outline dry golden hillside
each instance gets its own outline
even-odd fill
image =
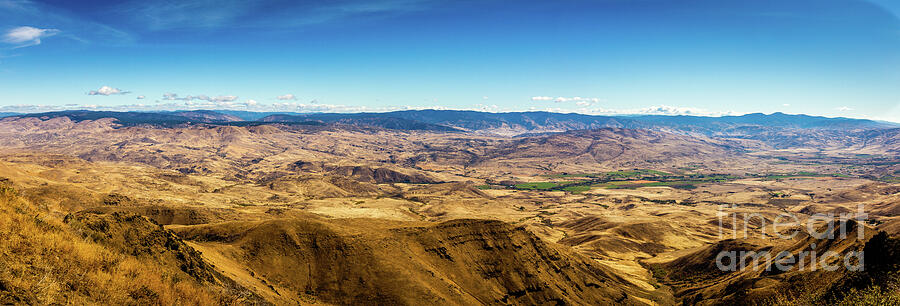
[[[273,125],[255,126],[228,126],[194,125],[166,128],[147,126],[120,127],[110,119],[75,122],[64,116],[45,120],[35,118],[5,119],[0,122],[0,145],[11,151],[39,151],[74,156],[90,161],[126,161],[189,173],[211,174],[239,179],[250,178],[267,178],[304,171],[333,173],[372,182],[430,182],[463,176],[490,177],[513,173],[530,175],[546,171],[574,171],[599,168],[608,169],[639,167],[655,167],[702,162],[718,165],[731,164],[752,159],[743,155],[729,142],[642,130],[610,129],[575,131],[557,135],[522,138],[494,137],[447,133],[337,127]],[[403,169],[432,172],[430,176],[420,172],[398,171]]]
[[[364,219],[342,220],[325,220],[309,216],[258,222],[233,222],[204,226],[178,227],[176,232],[204,252],[205,256],[249,287],[254,286],[264,294],[276,300],[287,299],[344,304],[513,304],[522,305],[556,303],[570,304],[615,303],[637,304],[654,296],[649,293],[631,289],[611,272],[564,248],[544,242],[523,228],[511,226],[502,222],[464,219],[435,224],[381,221]]]
[[[218,273],[200,257],[198,252],[181,242],[170,232],[138,215],[123,215],[99,216],[88,214],[69,215],[63,220],[52,216],[39,206],[19,196],[18,191],[7,184],[0,187],[0,251],[0,302],[7,304],[266,304],[257,295]]]
[[[3,186],[2,213],[0,255],[7,264],[0,271],[0,301],[37,304],[334,304],[471,305],[475,304],[670,305],[836,301],[845,297],[839,292],[866,291],[883,298],[883,289],[861,284],[876,277],[842,271],[830,273],[799,271],[776,273],[720,271],[715,264],[717,254],[735,249],[800,252],[813,241],[820,252],[860,250],[878,230],[896,234],[899,228],[897,166],[890,157],[849,154],[843,151],[777,150],[739,140],[641,130],[610,128],[521,137],[505,137],[455,131],[400,130],[342,125],[269,124],[255,125],[123,125],[108,119],[74,121],[66,117],[5,119],[0,122],[0,176]],[[853,227],[867,231],[863,240],[812,241],[808,236],[780,240],[770,227],[780,214],[793,213],[802,224],[820,214],[856,214],[861,209],[866,213]],[[748,222],[735,217],[753,215]]]

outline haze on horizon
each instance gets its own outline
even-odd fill
[[[260,111],[323,112],[380,111],[429,108],[510,111],[540,110],[594,114],[658,114],[717,115],[778,112],[900,121],[900,4],[890,0],[843,0],[541,1],[342,0],[329,2],[259,1],[60,1],[0,0],[0,112],[29,112],[68,109],[149,110],[202,109],[230,109]]]

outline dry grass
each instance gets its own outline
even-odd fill
[[[0,303],[33,304],[115,304],[168,305],[177,304],[204,305],[228,303],[228,299],[217,292],[202,287],[191,279],[183,276],[179,271],[112,251],[100,245],[84,239],[61,221],[36,208],[32,203],[20,197],[15,189],[0,186],[0,238],[0,262],[4,263],[0,268]]]
[[[72,123],[54,119],[21,127],[21,122],[0,124],[0,173],[19,184],[21,195],[3,195],[0,204],[0,303],[208,304],[232,301],[219,295],[237,295],[184,273],[171,253],[145,252],[137,257],[128,249],[137,239],[120,238],[135,228],[116,223],[116,239],[94,239],[91,232],[61,218],[68,213],[139,214],[178,232],[230,220],[237,224],[297,218],[311,214],[328,217],[366,234],[344,235],[360,242],[342,244],[384,250],[384,258],[401,262],[383,271],[421,274],[397,276],[412,282],[420,278],[435,286],[428,292],[440,292],[456,282],[473,280],[466,288],[485,288],[489,282],[474,281],[473,264],[444,269],[456,277],[434,274],[435,266],[425,260],[436,255],[384,247],[385,241],[407,241],[375,236],[362,218],[426,223],[468,218],[500,220],[527,228],[546,241],[562,243],[578,252],[615,268],[608,276],[637,292],[664,293],[641,263],[666,263],[722,239],[718,230],[737,228],[738,223],[721,222],[717,219],[719,204],[734,204],[735,213],[760,213],[770,222],[782,211],[806,213],[844,211],[862,204],[882,222],[900,221],[894,206],[900,196],[860,187],[873,182],[865,179],[759,180],[755,178],[700,185],[692,191],[659,186],[630,189],[594,189],[578,194],[538,190],[478,190],[474,186],[487,180],[519,182],[543,181],[548,173],[591,173],[634,168],[673,169],[687,165],[696,173],[783,173],[803,171],[833,173],[838,166],[771,163],[684,136],[622,130],[577,131],[538,138],[509,138],[460,134],[450,137],[443,133],[354,130],[319,130],[276,125],[256,127],[215,127],[200,125],[167,129],[144,127],[112,129],[103,122]],[[321,259],[322,271],[335,271],[354,265],[354,256],[326,254],[315,258],[292,256],[277,260],[260,255],[233,256],[242,250],[226,243],[194,241],[191,246],[204,249],[204,259],[236,281],[275,302],[290,302],[289,295],[308,297],[302,273],[288,273]],[[473,184],[380,184],[367,174],[382,168],[425,175],[446,182],[477,182]],[[267,231],[245,242],[271,247],[274,239],[283,237]],[[805,301],[810,305],[816,296],[791,289],[784,303]],[[679,299],[686,286],[673,285],[661,304],[670,304]],[[358,280],[382,285],[371,290],[384,293],[384,277],[364,276]],[[472,257],[458,244],[446,250],[456,258]],[[282,249],[310,256],[304,245],[285,244]],[[401,269],[408,262],[419,262],[429,271]],[[751,236],[766,238],[763,228],[750,228]],[[252,229],[229,229],[228,235],[244,235]],[[541,262],[542,258],[522,256],[519,262]],[[105,196],[121,195],[126,201],[105,201]],[[518,284],[506,283],[496,287],[500,293]],[[704,295],[704,302],[715,302],[718,296]],[[764,287],[755,295],[776,294]],[[721,285],[723,295],[736,290]],[[282,281],[272,281],[277,274],[285,276]],[[861,297],[877,297],[861,291]],[[787,195],[774,200],[772,194]]]
[[[886,284],[882,286],[872,286],[862,289],[852,289],[843,293],[844,297],[840,299],[832,301],[828,301],[820,294],[804,294],[797,296],[790,296],[784,293],[777,294],[762,304],[765,305],[790,306],[813,305],[857,306],[864,305],[900,305],[900,291],[897,284]]]

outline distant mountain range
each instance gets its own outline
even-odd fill
[[[288,122],[313,121],[351,123],[364,121],[376,126],[379,120],[391,118],[442,126],[468,131],[507,135],[516,135],[528,133],[559,132],[570,130],[590,129],[607,127],[649,129],[659,129],[685,133],[697,133],[710,136],[733,135],[737,136],[753,134],[772,128],[785,129],[809,129],[864,130],[900,127],[900,125],[863,119],[833,118],[775,113],[769,115],[758,113],[736,116],[711,117],[646,115],[640,116],[601,116],[570,113],[529,112],[494,113],[470,111],[433,110],[413,110],[382,113],[335,114],[331,113],[319,114],[271,115],[257,120],[267,122]]]
[[[274,123],[297,124],[336,124],[402,130],[416,130],[458,132],[468,132],[509,136],[528,135],[610,127],[614,128],[647,129],[684,134],[720,137],[755,138],[765,134],[767,139],[775,134],[782,135],[787,131],[805,130],[851,132],[883,129],[900,128],[898,124],[863,119],[835,118],[778,113],[768,114],[755,113],[738,116],[706,117],[698,116],[673,116],[651,115],[625,116],[601,116],[570,113],[532,112],[493,113],[487,112],[446,110],[415,110],[378,113],[267,113],[225,110],[210,110],[151,112],[120,112],[79,110],[28,114],[7,114],[11,116],[47,118],[66,116],[75,121],[92,120],[104,118],[113,118],[123,125],[139,125],[143,124],[172,125],[196,123],[235,125]]]
[[[106,118],[113,118],[120,124],[128,126],[145,124],[164,125],[164,126],[190,123],[194,122],[201,123],[224,123],[229,121],[225,119],[218,119],[211,115],[218,113],[210,111],[200,111],[161,113],[141,112],[123,112],[75,110],[73,111],[66,111],[39,113],[32,113],[20,115],[16,117],[29,118],[38,118],[43,119],[47,118],[66,117],[77,122],[88,120],[96,120]],[[205,113],[210,116],[204,116]]]

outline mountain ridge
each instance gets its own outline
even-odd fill
[[[324,130],[353,130],[449,133],[464,133],[489,137],[495,136],[520,138],[548,135],[580,130],[617,129],[644,130],[738,142],[748,148],[790,149],[799,148],[835,149],[840,148],[874,148],[878,151],[900,151],[900,145],[894,139],[900,126],[866,119],[835,118],[777,113],[768,114],[756,113],[737,116],[710,117],[645,115],[635,116],[598,116],[572,113],[530,112],[495,113],[472,111],[438,110],[415,110],[378,113],[261,113],[253,115],[249,112],[228,114],[211,110],[156,112],[151,113],[92,111],[80,110],[29,114],[7,117],[3,121],[32,118],[44,120],[64,117],[76,123],[88,120],[98,121],[110,117],[111,128],[147,125],[167,127],[206,125],[226,127],[273,125],[302,126]]]
[[[237,122],[278,122],[282,123],[312,121],[378,126],[385,125],[393,129],[403,129],[410,125],[418,129],[479,131],[506,128],[515,128],[532,133],[550,130],[562,131],[606,127],[631,128],[664,128],[709,133],[728,128],[755,126],[801,129],[873,129],[898,128],[900,124],[866,119],[814,116],[802,114],[788,114],[777,112],[770,114],[754,113],[737,116],[714,117],[679,115],[618,115],[612,116],[538,111],[530,112],[508,112],[500,113],[453,110],[413,110],[386,112],[336,113],[257,112],[225,110],[195,110],[152,112],[127,112],[72,110],[68,111],[23,114],[11,113],[0,113],[4,116],[23,117],[55,117],[66,116],[75,121],[92,120],[108,117],[115,118],[124,124],[181,123],[206,123],[221,124]],[[394,121],[384,124],[377,119]]]

